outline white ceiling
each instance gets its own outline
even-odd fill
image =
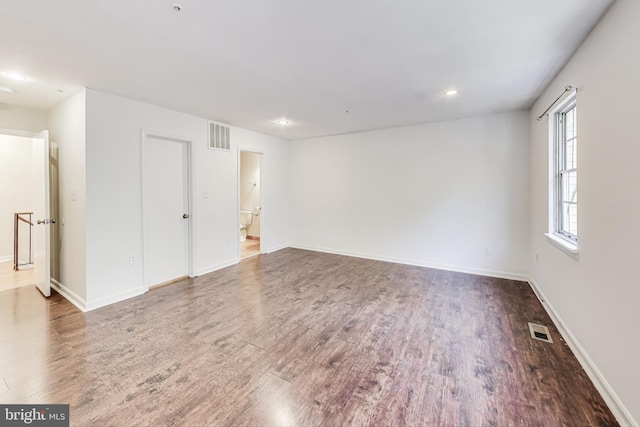
[[[24,0],[18,1],[2,0],[0,19],[0,85],[14,88],[15,94],[0,94],[0,102],[44,109],[48,109],[82,87],[89,87],[269,134],[292,139],[444,120],[530,107],[614,0],[235,0],[176,0],[184,6],[182,13],[173,11],[171,0]],[[29,76],[28,82],[14,82],[4,74],[15,70]],[[444,97],[444,90],[454,87],[461,93],[455,97]],[[287,116],[291,125],[282,128],[274,120]]]

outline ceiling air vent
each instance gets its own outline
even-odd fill
[[[213,149],[227,151],[231,151],[230,140],[230,127],[217,123],[213,122],[209,122],[209,133],[208,148]]]

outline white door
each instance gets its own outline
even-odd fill
[[[33,212],[32,243],[34,266],[34,278],[36,286],[46,298],[51,295],[50,276],[50,232],[51,222],[56,220],[50,218],[49,173],[49,144],[48,131],[43,131],[32,138],[33,144],[33,172],[34,176],[33,187]]]
[[[189,275],[189,179],[188,142],[146,134],[144,141],[143,204],[144,260],[144,279],[146,287],[160,284]]]

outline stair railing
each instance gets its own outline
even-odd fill
[[[32,219],[33,212],[23,212],[19,213],[14,213],[14,255],[13,270],[18,271],[20,266],[29,265],[33,264],[32,253],[32,234],[31,227],[33,226]],[[29,225],[28,230],[29,230],[28,237],[28,261],[26,262],[20,263],[19,256],[19,242],[20,232],[19,234],[20,227],[19,227],[21,221]]]

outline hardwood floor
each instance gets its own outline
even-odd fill
[[[13,261],[8,261],[4,262],[0,262],[0,292],[3,291],[24,286],[34,285],[34,281],[33,268],[26,266],[22,266],[19,271],[13,271]]]
[[[255,240],[251,240],[247,239],[247,240],[240,242],[241,259],[243,259],[254,256],[259,254],[260,250],[260,242]]]
[[[122,426],[269,426],[282,425],[317,426],[489,425],[574,426],[616,425],[615,420],[526,283],[291,249],[286,249],[267,255],[260,255],[223,270],[158,289],[130,300],[84,314],[56,294],[46,301],[33,286],[0,293],[0,403],[71,403],[71,425]],[[528,321],[550,326],[553,345],[529,338]]]

